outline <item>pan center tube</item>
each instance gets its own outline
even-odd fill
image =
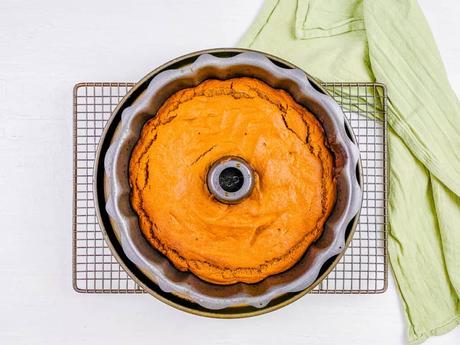
[[[240,202],[250,195],[254,186],[254,171],[250,165],[242,158],[235,156],[226,156],[214,162],[208,171],[207,178],[207,185],[208,189],[215,199],[223,203],[230,204],[235,204]]]

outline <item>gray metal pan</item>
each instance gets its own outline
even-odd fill
[[[115,111],[113,117],[118,116],[118,123],[112,130],[109,148],[104,151],[101,147],[98,153],[98,163],[95,189],[96,193],[101,190],[100,181],[105,183],[102,187],[111,226],[124,255],[139,271],[165,293],[170,294],[211,311],[233,308],[254,308],[262,311],[272,302],[284,296],[304,292],[317,284],[326,263],[329,270],[344,251],[361,205],[362,191],[360,185],[359,153],[349,127],[339,106],[321,90],[313,79],[299,69],[261,53],[238,50],[215,50],[195,54],[191,61],[189,56],[174,61],[174,68],[166,66],[142,80],[138,85],[136,97],[132,97],[132,91],[125,97]],[[311,246],[301,260],[290,270],[268,278],[258,284],[236,284],[229,286],[217,286],[203,281],[190,273],[177,271],[165,257],[153,250],[143,237],[139,229],[137,218],[129,203],[129,190],[127,167],[131,151],[137,140],[143,124],[152,116],[167,97],[182,88],[194,86],[209,78],[227,79],[239,76],[248,76],[261,79],[273,87],[285,89],[299,102],[311,110],[322,123],[330,144],[336,154],[337,169],[338,199],[320,239]],[[105,174],[102,181],[98,178],[102,158],[105,162]],[[107,149],[106,132],[101,140]],[[99,203],[98,214],[102,211]]]

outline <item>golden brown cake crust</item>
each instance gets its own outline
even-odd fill
[[[181,90],[168,99],[153,118],[146,123],[130,159],[129,176],[132,190],[131,203],[138,216],[142,232],[151,245],[168,257],[179,270],[192,272],[202,279],[217,284],[230,284],[238,282],[253,283],[290,268],[298,261],[309,246],[321,235],[324,224],[334,205],[336,189],[333,171],[333,157],[327,146],[322,127],[313,115],[297,103],[285,91],[274,89],[259,80],[251,78],[236,78],[224,81],[208,80],[193,88]],[[224,156],[240,156],[255,169],[255,186],[251,195],[239,204],[227,205],[213,199],[206,186],[206,174],[212,163]]]

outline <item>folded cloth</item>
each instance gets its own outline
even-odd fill
[[[320,79],[330,81],[379,81],[387,86],[389,101],[389,155],[390,159],[389,212],[389,238],[388,249],[392,270],[397,283],[407,320],[409,344],[419,344],[429,336],[443,334],[460,323],[460,104],[449,83],[432,35],[416,0],[349,0],[266,0],[257,18],[240,42],[238,46],[264,51],[287,59]]]

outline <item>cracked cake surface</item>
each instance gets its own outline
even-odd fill
[[[285,91],[272,88],[261,81],[251,78],[237,78],[226,80],[207,80],[195,87],[181,90],[170,97],[143,127],[140,138],[131,155],[129,170],[132,206],[139,218],[140,229],[149,243],[168,258],[180,271],[190,271],[202,279],[217,284],[232,284],[238,282],[253,283],[291,268],[319,236],[335,202],[336,196],[333,155],[328,148],[324,131],[315,116],[299,104]],[[248,162],[254,170],[255,183],[252,193],[240,203],[233,205],[221,203],[213,198],[206,185],[206,178],[209,167],[223,156],[238,156]]]

